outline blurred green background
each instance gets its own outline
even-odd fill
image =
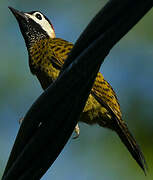
[[[123,117],[128,124],[129,128],[133,133],[141,147],[145,155],[149,168],[148,175],[145,177],[143,173],[122,144],[116,134],[106,129],[101,128],[97,126],[89,126],[84,124],[80,124],[81,132],[80,137],[76,140],[70,139],[68,143],[58,158],[42,179],[47,180],[51,179],[58,180],[94,180],[127,180],[131,179],[138,180],[153,180],[153,9],[115,46],[106,59],[101,68],[106,80],[110,82],[118,96],[123,114]],[[24,42],[15,19],[8,9],[8,5],[24,11],[40,10],[47,15],[54,25],[57,37],[61,37],[74,43],[83,30],[94,16],[106,2],[105,0],[79,0],[75,1],[71,0],[26,0],[28,1],[18,0],[11,1],[5,0],[1,0],[0,3],[0,91],[0,177],[1,177],[14,141],[19,128],[19,119],[23,117],[31,105],[40,94],[42,90],[36,78],[31,75],[28,65],[28,57]]]

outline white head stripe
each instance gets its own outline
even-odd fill
[[[55,33],[51,25],[44,16],[44,15],[39,12],[36,12],[32,14],[25,13],[25,15],[32,19],[38,24],[42,27],[42,28],[51,38],[55,38]],[[41,20],[36,17],[36,14],[38,14],[43,18]]]

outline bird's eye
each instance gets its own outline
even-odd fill
[[[42,16],[41,15],[37,13],[35,16],[37,19],[42,20]]]

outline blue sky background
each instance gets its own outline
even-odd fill
[[[149,171],[146,177],[120,141],[116,134],[106,129],[95,126],[89,126],[84,124],[80,124],[81,135],[76,141],[71,138],[58,158],[42,179],[45,180],[51,179],[58,180],[94,180],[118,180],[122,179],[127,180],[131,179],[138,180],[151,180],[153,176],[153,93],[153,9],[114,47],[101,67],[101,71],[106,79],[113,87],[119,99],[124,119],[140,145],[145,155],[149,167]],[[18,120],[23,117],[31,105],[42,92],[40,85],[36,78],[30,72],[28,65],[28,56],[26,48],[18,26],[16,20],[10,12],[7,6],[11,6],[23,11],[40,10],[50,19],[55,29],[57,37],[63,38],[74,43],[80,34],[94,16],[107,1],[101,0],[79,0],[75,1],[71,0],[35,0],[31,1],[15,0],[1,0],[0,3],[0,91],[0,177],[1,177],[14,141],[19,128]]]

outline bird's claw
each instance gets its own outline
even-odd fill
[[[75,127],[75,130],[74,130],[76,134],[77,135],[73,137],[73,139],[77,139],[79,137],[80,131],[78,123]]]
[[[19,121],[20,126],[21,125],[24,119],[25,118],[20,118]]]

